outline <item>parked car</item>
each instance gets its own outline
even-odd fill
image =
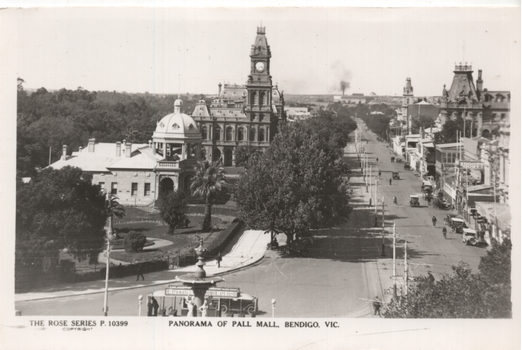
[[[410,205],[411,207],[418,206],[416,207],[420,206],[419,197],[418,195],[410,195]]]
[[[465,243],[467,244],[465,245],[471,245],[475,246],[477,245],[479,240],[478,237],[477,231],[473,229],[465,228],[463,229],[462,242]]]
[[[463,229],[467,228],[467,226],[464,220],[460,218],[454,217],[450,219],[450,226],[455,233],[463,233]]]

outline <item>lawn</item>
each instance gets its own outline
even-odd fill
[[[120,222],[114,225],[114,229],[123,236],[129,232],[134,231],[142,233],[148,238],[157,238],[171,241],[171,245],[160,247],[156,249],[134,253],[130,253],[123,251],[115,251],[111,254],[111,258],[127,262],[142,261],[163,258],[169,255],[177,255],[186,253],[192,254],[194,248],[198,246],[200,237],[204,240],[212,233],[201,233],[200,229],[204,218],[204,215],[189,215],[190,223],[188,227],[183,229],[177,229],[174,234],[168,234],[168,226],[159,221],[154,221],[154,214],[147,217],[138,212],[133,212],[140,209],[131,208],[134,209],[132,213],[133,218],[127,222]],[[212,216],[212,222],[216,233],[220,230],[226,228],[233,218],[221,217]],[[143,221],[138,223],[135,217],[140,217]]]

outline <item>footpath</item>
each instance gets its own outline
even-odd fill
[[[365,180],[357,156],[355,144],[353,141],[348,143],[344,151],[344,156],[351,169],[350,179],[349,182],[351,191],[350,198],[350,204],[353,208],[350,218],[343,228],[355,235],[360,236],[361,241],[376,241],[368,238],[373,237],[381,237],[382,228],[381,225],[381,212],[380,207],[377,212],[379,218],[378,222],[379,226],[375,228],[375,211],[373,210],[375,202],[371,208],[369,205],[372,193],[366,190]],[[377,239],[377,245],[368,246],[365,244],[361,254],[367,255],[367,260],[361,263],[361,267],[364,271],[366,277],[367,289],[365,295],[359,295],[360,301],[366,302],[365,306],[346,316],[352,318],[374,318],[374,311],[372,306],[372,302],[377,295],[381,301],[389,301],[391,296],[384,292],[392,286],[391,279],[391,269],[387,267],[391,260],[389,256],[384,258],[380,256],[381,250],[381,240]],[[386,232],[390,229],[387,227]]]
[[[204,267],[208,277],[218,276],[242,269],[258,262],[264,257],[267,245],[271,237],[260,230],[247,230],[241,236],[228,253],[222,256],[221,266],[218,268],[215,260],[205,261],[206,265]],[[95,281],[83,282],[66,285],[42,288],[32,292],[15,294],[15,301],[30,301],[100,293],[105,292],[105,280],[97,280]],[[135,275],[119,278],[114,278],[109,280],[109,292],[146,287],[171,283],[175,281],[176,276],[194,272],[197,267],[193,265],[172,270],[147,273],[145,275],[146,280],[136,281]],[[147,247],[152,249],[154,246]]]

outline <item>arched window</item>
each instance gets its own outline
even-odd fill
[[[244,129],[241,127],[239,127],[238,130],[238,141],[243,141],[244,139]]]
[[[208,130],[206,126],[203,126],[202,129],[202,138],[203,140],[207,140],[208,138]]]
[[[228,141],[232,141],[233,133],[233,128],[231,127],[227,127],[226,130],[226,140]]]
[[[218,126],[216,126],[215,129],[215,140],[217,140],[217,141],[221,140],[221,128]]]
[[[265,133],[264,129],[260,129],[259,132],[259,141],[264,141],[265,139]]]
[[[251,128],[250,133],[250,141],[255,141],[256,139],[256,132],[255,128]]]

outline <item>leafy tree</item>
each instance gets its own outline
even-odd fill
[[[124,243],[124,248],[126,252],[138,252],[142,251],[146,243],[146,236],[141,233],[135,231],[131,231],[125,236]]]
[[[84,174],[81,169],[73,167],[65,167],[59,171],[49,168],[42,170],[28,185],[18,182],[17,189],[16,214],[16,254],[17,264],[37,266],[47,259],[57,259],[60,248],[64,249],[80,260],[86,259],[90,255],[99,253],[103,246],[105,235],[104,227],[107,217],[105,209],[105,198],[98,185],[92,184],[90,175]]]
[[[448,143],[452,143],[457,142],[457,135],[456,131],[458,130],[461,137],[464,137],[464,123],[462,117],[459,116],[458,118],[454,120],[450,119],[446,121],[442,128],[441,132],[435,134],[435,139],[437,144]],[[471,121],[467,119],[466,124],[465,137],[471,137]]]
[[[255,157],[259,155],[261,151],[258,147],[254,147],[249,145],[247,146],[240,146],[236,148],[236,150],[235,157],[237,166],[245,166],[249,161],[252,157]]]
[[[511,318],[511,282],[510,278],[511,266],[511,239],[506,239],[500,244],[493,242],[493,247],[480,261],[478,274],[473,274],[470,267],[465,262],[460,262],[458,266],[453,266],[453,275],[444,274],[439,281],[433,281],[423,276],[416,278],[415,282],[410,285],[407,296],[402,295],[392,299],[383,316],[391,318]]]
[[[412,121],[412,129],[416,132],[420,133],[420,128],[425,129],[430,127],[434,125],[434,121],[431,117],[423,115],[421,115],[417,118],[413,118]]]
[[[125,209],[118,201],[118,197],[106,190],[103,192],[106,198],[105,201],[105,211],[108,218],[109,225],[108,226],[108,236],[110,237],[114,234],[113,225],[113,217],[122,218],[125,216]]]
[[[172,191],[165,195],[163,198],[160,210],[160,215],[165,222],[169,225],[169,233],[173,234],[176,228],[186,227],[188,220],[187,216],[188,210],[185,192],[177,189],[176,191]]]
[[[345,219],[349,215],[350,209],[342,176],[349,170],[342,160],[342,150],[339,146],[340,141],[329,142],[320,128],[320,132],[310,124],[301,122],[283,127],[266,152],[250,163],[240,177],[234,195],[239,211],[238,216],[252,228],[268,230],[270,232],[283,231],[291,243],[295,237],[305,233],[310,229],[324,227]]]
[[[204,161],[202,162],[198,162],[196,169],[196,173],[191,182],[190,188],[194,196],[204,197],[205,203],[205,216],[202,227],[203,232],[211,229],[211,207],[216,196],[221,192],[226,190],[226,181],[225,172],[219,162],[214,162]]]

